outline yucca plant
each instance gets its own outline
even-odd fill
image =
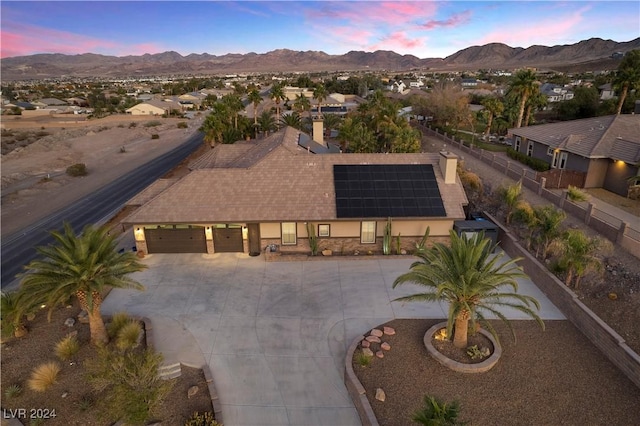
[[[440,426],[459,425],[464,423],[458,422],[459,409],[460,407],[457,401],[450,403],[445,403],[438,400],[432,396],[425,396],[424,401],[425,407],[415,412],[412,418],[413,421],[424,426]]]
[[[136,321],[130,321],[121,328],[116,338],[116,345],[118,349],[123,350],[132,349],[138,346],[142,332],[142,327],[140,323]]]
[[[19,384],[14,384],[9,386],[5,389],[4,394],[7,399],[15,398],[19,396],[22,392],[22,388]]]
[[[80,345],[76,337],[69,335],[58,342],[55,347],[55,353],[58,358],[65,361],[70,359],[77,354],[80,349]]]
[[[56,383],[57,377],[61,369],[59,365],[55,362],[49,362],[40,365],[33,370],[30,378],[27,382],[27,386],[32,390],[38,392],[44,392]]]

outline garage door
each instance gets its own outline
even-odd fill
[[[213,238],[214,236],[214,248],[215,252],[243,252],[242,227],[234,227],[232,228],[214,228]]]
[[[207,252],[204,228],[200,227],[169,229],[165,228],[159,229],[145,229],[145,236],[149,253],[205,253]]]

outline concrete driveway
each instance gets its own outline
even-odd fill
[[[113,290],[104,302],[103,312],[107,314],[123,311],[151,318],[156,348],[163,353],[167,362],[179,362],[196,367],[209,364],[222,406],[223,421],[226,426],[313,425],[344,426],[361,424],[359,418],[343,383],[343,367],[347,347],[355,337],[376,326],[395,318],[445,318],[445,312],[439,304],[407,303],[390,302],[394,298],[416,292],[417,286],[404,285],[394,290],[390,287],[397,276],[407,271],[414,258],[398,259],[328,260],[301,262],[265,262],[262,256],[253,258],[243,254],[202,254],[160,255],[147,255],[144,261],[150,268],[133,276],[145,285],[147,291]],[[540,314],[543,319],[564,319],[562,315],[530,280],[521,280],[519,292],[535,296],[542,305]],[[524,318],[517,312],[509,312],[509,318]]]

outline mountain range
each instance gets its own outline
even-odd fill
[[[160,75],[191,75],[224,74],[242,72],[302,72],[376,70],[399,71],[415,69],[438,71],[459,71],[481,69],[513,69],[527,66],[560,71],[586,71],[616,69],[621,56],[614,53],[640,49],[640,38],[625,42],[592,38],[573,44],[548,47],[536,45],[528,48],[515,48],[499,43],[469,47],[445,58],[431,58],[421,59],[412,55],[401,55],[391,51],[351,51],[342,55],[330,55],[321,51],[298,51],[280,49],[261,54],[256,53],[215,55],[204,53],[184,56],[174,51],[136,56],[108,56],[90,53],[74,55],[56,54],[39,54],[1,59],[2,80],[22,80],[67,77],[90,77],[94,76],[121,77]]]

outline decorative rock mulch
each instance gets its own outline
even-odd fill
[[[391,351],[391,346],[385,339],[389,336],[395,335],[395,330],[390,327],[384,327],[382,330],[375,328],[370,331],[359,344],[359,346],[363,354],[369,357],[376,357],[381,359],[385,356],[384,351]]]

